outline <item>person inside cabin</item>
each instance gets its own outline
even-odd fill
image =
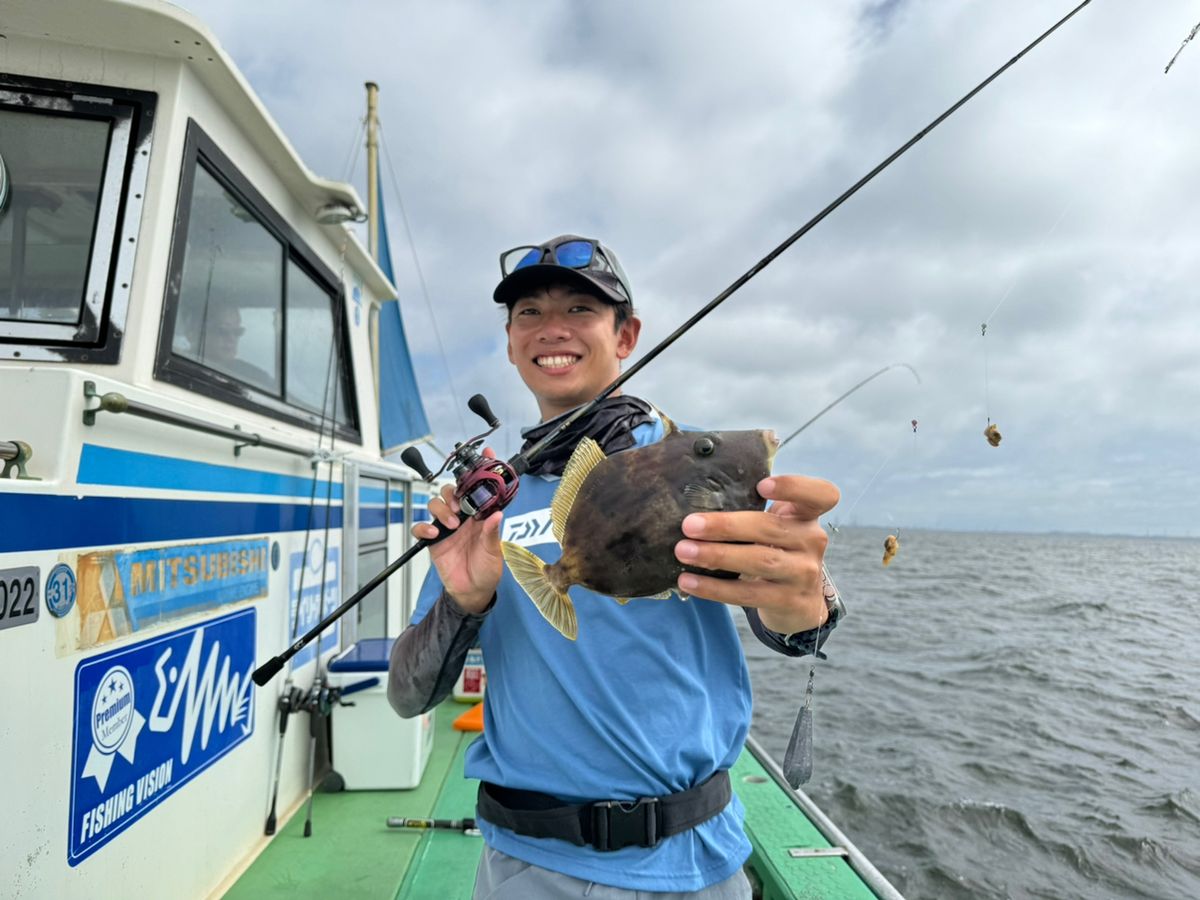
[[[275,379],[264,370],[239,356],[239,345],[246,330],[242,323],[240,310],[234,304],[211,306],[204,323],[203,363],[253,386],[267,390],[275,390]]]
[[[765,512],[718,512],[686,517],[675,552],[679,560],[698,567],[738,572],[741,579],[726,580],[683,574],[677,586],[694,599],[619,604],[577,586],[570,590],[581,621],[575,642],[550,628],[504,565],[500,541],[538,534],[525,544],[551,558],[558,548],[549,528],[528,528],[529,522],[548,524],[551,502],[570,451],[584,435],[591,436],[608,455],[660,440],[666,426],[657,408],[636,397],[614,393],[568,430],[569,438],[535,460],[510,507],[484,520],[462,519],[450,485],[428,504],[431,515],[457,532],[430,548],[432,565],[411,623],[392,646],[388,692],[392,707],[405,718],[421,714],[449,695],[471,646],[480,645],[488,668],[484,732],[466,753],[465,774],[481,781],[476,817],[487,844],[477,870],[474,897],[495,900],[587,896],[600,884],[605,897],[655,897],[750,898],[751,889],[742,868],[752,849],[743,829],[744,808],[732,793],[728,771],[740,755],[750,724],[752,699],[745,657],[730,609],[741,607],[759,641],[791,657],[818,652],[843,610],[822,562],[827,538],[817,518],[838,503],[838,490],[828,481],[796,475],[772,475],[756,486],[770,504]],[[527,449],[573,410],[591,400],[613,381],[637,344],[641,325],[627,280],[612,250],[594,240],[567,235],[502,255],[502,278],[492,298],[506,308],[507,355],[538,404],[542,422],[524,431]],[[436,537],[432,523],[413,527],[417,538]]]

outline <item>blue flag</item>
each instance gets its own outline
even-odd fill
[[[379,315],[379,363],[380,445],[385,455],[404,445],[430,435],[430,428],[419,392],[397,298],[382,303]],[[382,192],[379,193],[378,264],[387,278],[395,284]]]

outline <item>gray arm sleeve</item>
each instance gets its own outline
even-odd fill
[[[389,661],[388,698],[391,705],[400,716],[410,718],[426,712],[448,696],[463,666],[467,652],[474,644],[490,606],[482,614],[471,614],[464,612],[444,590],[428,613],[420,622],[405,629],[393,644]]]

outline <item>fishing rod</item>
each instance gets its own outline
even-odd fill
[[[894,368],[900,367],[908,369],[914,376],[920,385],[921,380],[919,375],[913,367],[905,363],[898,363],[886,366],[859,382],[830,403],[804,423],[781,442],[777,449],[781,450],[787,444],[824,415],[850,396],[879,376]]]
[[[448,468],[456,479],[455,497],[466,516],[482,520],[507,506],[516,495],[520,476],[528,471],[532,461],[550,447],[568,428],[591,411],[795,243],[971,99],[1082,10],[1092,0],[1084,0],[909,139],[744,273],[587,403],[576,409],[532,447],[504,461],[481,454],[482,441],[500,426],[483,396],[476,393],[468,403],[469,408],[487,422],[489,430],[455,446],[436,473],[430,471],[414,446],[401,453],[402,460],[430,483]],[[279,655],[260,666],[251,676],[258,686],[265,685],[287,661],[421,551],[444,539],[455,531],[435,520],[436,538],[421,539]]]
[[[388,817],[385,824],[389,828],[395,828],[419,830],[437,829],[464,832],[478,832],[475,818],[448,819]]]

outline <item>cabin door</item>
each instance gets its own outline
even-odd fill
[[[347,562],[353,559],[355,566],[347,580],[348,596],[370,581],[411,543],[406,524],[413,519],[410,509],[411,493],[406,482],[390,477],[386,471],[348,464],[345,489],[348,505],[345,538]],[[350,621],[344,643],[365,638],[394,637],[405,627],[412,611],[410,573],[405,568],[367,595],[347,617]]]

